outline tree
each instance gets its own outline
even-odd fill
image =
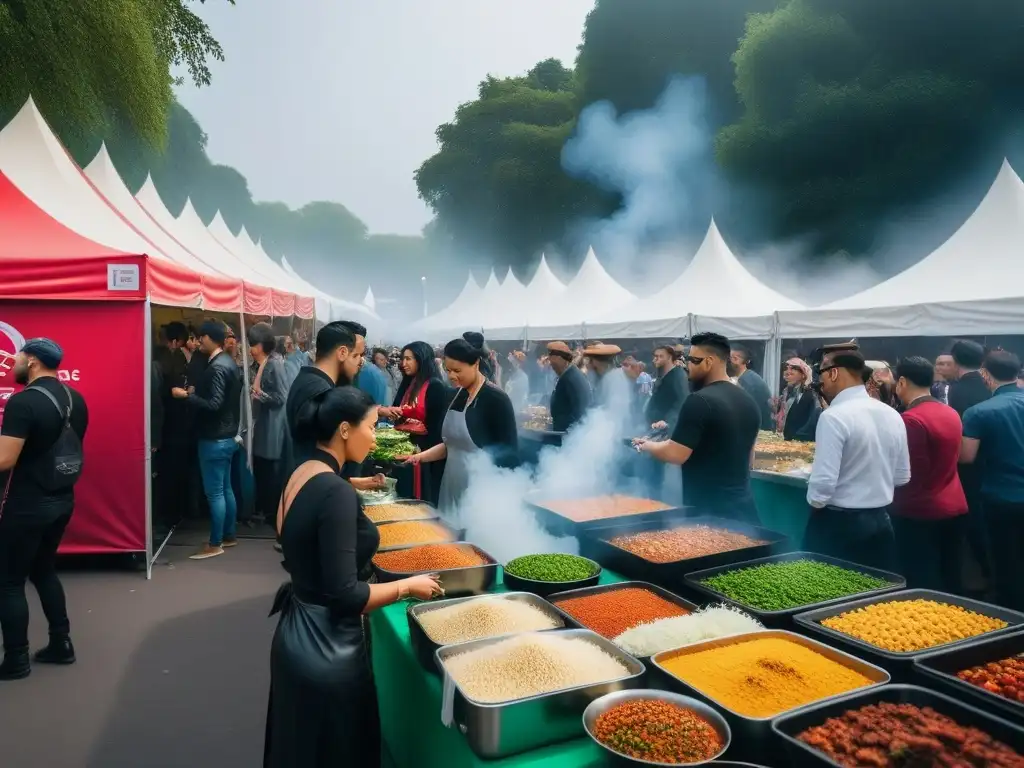
[[[743,33],[747,14],[769,11],[777,7],[779,0],[598,0],[586,21],[576,72],[581,82],[581,105],[610,100],[619,113],[652,107],[674,75],[701,75],[707,80],[709,100],[715,122],[726,122],[738,116],[740,108],[733,86],[733,67],[731,58]]]
[[[1010,121],[1019,120],[1024,71],[1024,6],[1013,0],[988,0],[970,5],[949,0],[906,0],[900,3],[883,3],[878,0],[792,0],[781,9],[751,18],[735,58],[737,92],[745,110],[740,120],[720,131],[716,151],[723,166],[744,183],[756,183],[764,191],[772,235],[815,234],[820,249],[848,248],[857,251],[867,246],[879,219],[940,189],[987,153],[1003,153],[1001,137]]]
[[[459,107],[453,121],[437,128],[440,150],[420,166],[415,176],[419,193],[434,211],[443,230],[452,236],[460,245],[506,264],[515,262],[562,235],[565,222],[584,201],[583,186],[561,173],[560,151],[572,130],[578,109],[573,73],[553,59],[539,63],[524,76],[505,78],[488,77],[479,85],[478,98]]]

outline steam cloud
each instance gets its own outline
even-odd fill
[[[609,218],[586,226],[584,236],[603,254],[620,261],[642,254],[649,258],[650,245],[698,230],[703,234],[712,213],[710,202],[718,185],[711,151],[712,135],[706,116],[706,86],[702,78],[673,78],[652,109],[618,115],[611,102],[599,102],[587,107],[580,116],[576,133],[562,150],[562,167],[569,175],[588,180],[608,191],[622,194],[623,206]]]
[[[619,476],[624,448],[620,440],[628,431],[624,418],[629,412],[629,388],[615,386],[607,405],[590,411],[584,419],[565,439],[560,449],[549,448],[542,451],[537,468],[498,469],[484,451],[473,455],[470,466],[470,483],[455,514],[456,524],[466,529],[466,538],[503,562],[525,554],[550,553],[578,553],[578,543],[573,537],[553,537],[539,525],[526,501],[528,494],[538,499],[577,498],[618,492],[645,495]]]

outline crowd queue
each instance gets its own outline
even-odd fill
[[[247,398],[252,412],[254,515],[273,522],[289,580],[278,592],[271,612],[280,616],[272,647],[265,765],[277,768],[338,764],[379,765],[380,742],[365,615],[409,596],[425,599],[444,594],[436,576],[424,575],[386,584],[374,583],[370,562],[379,544],[377,529],[362,513],[358,491],[382,488],[384,477],[361,472],[382,421],[408,434],[417,451],[401,460],[415,469],[419,495],[436,502],[443,512],[455,509],[469,482],[470,457],[484,451],[499,467],[517,466],[520,413],[531,403],[547,403],[554,430],[572,434],[596,407],[619,412],[635,453],[623,469],[657,495],[664,493],[662,465],[681,466],[684,504],[703,514],[755,523],[760,519],[751,489],[752,458],[759,430],[817,443],[806,494],[811,510],[804,548],[905,574],[910,585],[966,593],[964,557],[972,557],[1000,604],[1024,610],[1024,576],[1018,563],[1024,540],[1024,390],[1018,388],[1019,358],[963,340],[935,362],[911,356],[890,367],[866,360],[854,342],[823,348],[815,364],[787,355],[784,391],[776,397],[754,369],[750,351],[713,332],[653,349],[651,368],[613,344],[550,342],[532,357],[516,351],[501,362],[479,333],[467,333],[438,349],[418,340],[398,349],[366,348],[367,329],[356,322],[332,322],[321,328],[307,350],[260,322],[247,331],[252,369],[243,371],[233,331],[212,319],[193,331],[176,322],[165,326],[153,370],[153,446],[159,497],[179,517],[202,502],[208,510],[211,534],[194,559],[216,558],[238,543],[239,495],[233,466],[240,458]],[[31,670],[25,585],[30,579],[39,592],[50,630],[50,643],[33,657],[36,663],[70,664],[75,660],[64,596],[54,565],[61,536],[71,517],[88,412],[80,395],[56,379],[61,347],[49,339],[32,339],[17,355],[16,378],[27,387],[9,400],[0,436],[0,470],[9,474],[0,527],[0,620],[5,650],[0,679],[24,678]]]

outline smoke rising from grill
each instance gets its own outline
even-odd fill
[[[606,406],[593,409],[565,439],[561,449],[544,449],[536,468],[503,469],[496,467],[484,451],[472,456],[470,468],[471,481],[455,515],[458,526],[466,528],[466,540],[476,544],[503,562],[521,555],[539,553],[578,553],[578,542],[572,537],[554,537],[542,529],[526,501],[528,496],[537,500],[594,496],[615,492],[645,495],[620,479],[623,452],[628,452],[619,440],[626,434],[624,415],[629,413],[629,390],[616,387]]]

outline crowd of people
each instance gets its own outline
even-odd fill
[[[469,485],[472,455],[485,452],[498,467],[518,466],[520,413],[530,404],[546,404],[554,431],[570,434],[597,408],[622,410],[633,462],[624,462],[624,473],[646,484],[652,497],[662,493],[663,465],[681,466],[684,505],[697,514],[755,523],[760,520],[751,485],[752,457],[760,430],[817,443],[806,489],[810,515],[803,548],[904,574],[910,585],[968,594],[965,561],[970,557],[985,580],[983,588],[1002,605],[1024,610],[1024,579],[1018,559],[1024,547],[1024,389],[1019,387],[1020,360],[1010,352],[960,340],[937,361],[906,357],[894,367],[866,360],[855,342],[822,348],[811,360],[787,354],[779,396],[754,369],[750,351],[715,333],[700,333],[684,343],[654,347],[649,375],[638,356],[609,343],[549,342],[531,356],[516,350],[500,361],[479,333],[469,332],[437,349],[419,340],[396,349],[366,348],[367,329],[356,322],[329,322],[306,350],[261,322],[247,329],[248,355],[240,355],[232,328],[212,318],[193,331],[177,322],[164,326],[153,369],[153,451],[158,494],[170,516],[205,503],[211,535],[194,559],[217,557],[236,544],[241,511],[232,466],[243,457],[244,413],[251,410],[255,514],[273,522],[289,579],[276,596],[272,613],[281,614],[271,650],[272,672],[265,756],[266,766],[324,765],[349,759],[362,766],[379,764],[379,729],[365,615],[409,596],[426,599],[444,594],[436,576],[424,575],[386,584],[374,583],[370,562],[379,542],[377,528],[362,514],[358,491],[382,488],[384,477],[364,472],[379,424],[407,432],[416,452],[398,459],[417,473],[417,494],[451,512]],[[78,393],[57,379],[61,348],[49,339],[32,339],[17,355],[16,378],[27,387],[9,400],[0,436],[0,471],[11,470],[0,525],[0,616],[5,652],[0,679],[24,678],[31,670],[25,585],[29,579],[40,593],[51,641],[33,657],[36,663],[72,663],[76,659],[56,563],[57,549],[72,512],[89,411]]]

